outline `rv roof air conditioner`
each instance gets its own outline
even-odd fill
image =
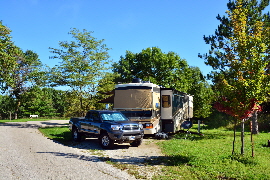
[[[132,83],[142,83],[142,80],[139,78],[134,78],[132,81]]]

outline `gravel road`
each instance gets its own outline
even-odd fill
[[[13,179],[35,179],[40,180],[47,179],[58,180],[73,179],[71,180],[82,179],[101,179],[112,180],[116,179],[119,180],[126,179],[131,180],[136,178],[125,172],[115,168],[108,164],[99,160],[98,156],[84,153],[80,149],[62,145],[46,138],[36,129],[40,126],[49,126],[58,124],[60,122],[56,121],[37,122],[31,121],[33,122],[19,123],[0,123],[0,168],[1,170],[0,179],[6,180]]]

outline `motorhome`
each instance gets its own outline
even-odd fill
[[[136,79],[132,83],[120,84],[115,85],[114,95],[109,99],[113,99],[112,104],[113,102],[113,109],[121,112],[127,116],[130,120],[135,121],[139,121],[143,126],[145,134],[157,134],[162,132],[167,133],[174,133],[180,130],[181,125],[184,121],[188,120],[193,117],[193,96],[187,94],[176,90],[171,88],[165,88],[155,84],[148,82],[144,82],[140,80]]]

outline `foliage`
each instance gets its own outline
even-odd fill
[[[93,97],[97,90],[97,85],[100,79],[103,79],[104,73],[108,68],[109,56],[107,51],[109,50],[103,42],[105,40],[98,40],[91,35],[94,32],[89,32],[84,29],[81,33],[78,29],[74,28],[69,32],[75,40],[70,42],[65,41],[59,42],[60,49],[50,48],[52,53],[55,55],[50,58],[56,58],[62,60],[61,64],[59,66],[55,66],[52,70],[51,75],[52,86],[69,86],[72,92],[70,93],[76,102],[69,105],[76,105],[69,110],[73,111],[75,112],[69,112],[79,116],[83,115],[85,111],[89,109],[94,103]]]
[[[66,91],[56,90],[52,88],[41,88],[37,86],[32,87],[34,88],[29,89],[21,95],[21,105],[18,112],[18,118],[24,118],[29,117],[30,114],[36,114],[40,116],[38,117],[46,117],[50,118],[54,117],[63,117],[65,112],[67,108],[66,97]],[[10,119],[10,112],[13,120],[13,114],[11,114],[15,111],[16,105],[16,103],[14,98],[10,96],[4,95],[5,96],[0,96],[0,119]]]
[[[0,71],[1,74],[0,79],[0,87],[1,91],[5,92],[8,89],[7,84],[10,81],[12,81],[12,77],[9,74],[13,72],[9,72],[16,66],[16,55],[20,54],[19,50],[14,44],[11,40],[12,37],[10,36],[11,30],[7,27],[2,24],[2,21],[0,21],[0,48],[0,64],[1,62]]]
[[[269,5],[269,0],[263,0],[259,2],[256,0],[240,0],[236,1],[230,1],[227,5],[229,10],[227,12],[228,17],[223,16],[223,17],[218,16],[217,18],[221,23],[213,36],[204,37],[205,42],[211,46],[208,54],[200,55],[200,57],[204,58],[206,64],[212,66],[214,70],[210,76],[215,84],[214,85],[215,92],[217,92],[217,101],[214,107],[218,110],[233,116],[242,122],[242,130],[241,139],[242,141],[241,154],[244,154],[244,121],[246,120],[254,114],[255,115],[260,108],[259,104],[265,101],[269,90],[269,83],[270,77],[268,73],[270,41],[270,28],[269,24],[270,16],[269,14],[263,14],[263,10]],[[233,154],[234,152],[234,145],[233,147]]]
[[[210,105],[212,97],[212,90],[206,81],[199,68],[197,67],[192,67],[188,66],[186,60],[180,58],[177,54],[173,52],[163,53],[160,48],[155,47],[144,49],[139,53],[133,53],[127,50],[125,57],[122,56],[119,62],[113,64],[114,72],[119,74],[120,77],[115,80],[121,82],[131,82],[134,77],[139,78],[145,81],[149,81],[156,84],[161,85],[168,88],[173,88],[180,91],[194,95],[194,115],[199,118],[200,117],[207,117],[210,113]]]
[[[262,1],[259,3],[254,0],[241,0],[233,2],[229,1],[228,5],[229,11],[227,11],[228,17],[222,17],[218,16],[217,18],[221,23],[213,36],[204,37],[205,42],[211,46],[209,53],[202,56],[205,60],[205,64],[212,66],[214,70],[211,77],[215,85],[214,87],[218,93],[218,102],[224,106],[224,111],[234,116],[240,120],[248,118],[255,108],[255,111],[259,104],[266,100],[266,95],[269,90],[268,86],[269,76],[267,72],[269,61],[269,57],[268,53],[269,49],[269,37],[270,33],[269,20],[269,14],[262,14],[264,9],[269,3],[269,1]]]
[[[95,97],[97,100],[97,102],[104,99],[108,98],[112,96],[112,93],[115,87],[115,79],[117,79],[119,77],[118,74],[114,73],[106,73],[105,77],[102,79],[100,81],[97,88],[97,93]],[[96,103],[95,106],[98,109],[106,109],[105,104],[103,103]],[[111,106],[112,108],[112,105]],[[110,107],[109,108],[110,110]]]
[[[9,96],[5,95],[0,95],[0,119],[11,119],[9,118],[13,119],[13,117],[9,117],[15,112],[15,102],[13,98]]]
[[[125,57],[121,57],[119,63],[115,63],[113,66],[114,68],[114,72],[120,73],[120,81],[127,82],[131,82],[133,78],[140,78],[146,81],[149,81],[153,83],[162,85],[166,87],[171,87],[179,89],[181,87],[180,91],[185,91],[188,89],[185,85],[188,80],[185,77],[185,71],[188,67],[187,62],[179,57],[176,53],[172,52],[168,52],[167,54],[163,53],[160,48],[155,47],[144,49],[139,53],[133,53],[127,50]],[[179,87],[179,80],[183,85]]]
[[[28,50],[24,52],[11,41],[11,36],[9,35],[11,31],[0,23],[1,40],[0,57],[0,71],[1,75],[0,84],[0,88],[3,92],[7,92],[10,96],[14,98],[15,102],[15,119],[17,119],[17,114],[21,105],[21,95],[30,87],[34,85],[43,83],[42,79],[44,79],[44,73],[41,71],[42,65],[41,61],[38,59],[38,55],[32,51]]]
[[[64,114],[65,104],[65,94],[63,91],[57,90],[50,88],[40,88],[36,86],[24,93],[22,97],[23,97],[22,102],[23,104],[20,110],[21,112],[21,116],[24,117],[29,117],[30,114],[37,114],[41,117],[52,117],[61,116]]]

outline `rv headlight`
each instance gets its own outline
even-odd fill
[[[149,123],[145,124],[146,128],[153,128],[153,124],[152,123]]]
[[[111,129],[114,130],[122,130],[123,128],[123,126],[121,125],[111,125]]]
[[[142,129],[143,129],[143,125],[141,124],[139,124],[139,128]]]

